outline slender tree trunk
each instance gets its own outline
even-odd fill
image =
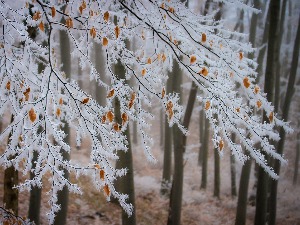
[[[101,81],[104,81],[105,83],[105,60],[103,56],[103,52],[99,43],[94,42],[95,56],[95,67],[97,71],[99,74]],[[96,100],[99,105],[104,106],[106,105],[106,91],[104,87],[99,85],[98,82],[95,82],[96,88]]]
[[[267,100],[272,103],[274,96],[275,74],[273,70],[274,66],[274,57],[275,45],[277,38],[276,34],[277,34],[278,21],[280,6],[280,1],[276,0],[270,0],[270,22],[268,43],[267,62],[265,76],[265,82],[264,91],[267,95]],[[256,202],[255,225],[262,225],[266,223],[267,215],[267,197],[269,178],[268,174],[264,170],[264,169],[260,167],[258,173],[258,178]],[[268,116],[264,114],[263,120],[268,122]],[[266,159],[268,157],[265,155]]]
[[[171,193],[169,213],[168,221],[168,225],[180,225],[181,215],[182,196],[183,182],[183,155],[185,151],[186,145],[186,136],[180,131],[178,127],[177,128],[178,136],[177,143],[174,147],[174,153],[175,165],[174,176]],[[196,97],[197,89],[196,83],[192,82],[192,87],[191,87],[188,101],[183,121],[183,126],[188,129]]]
[[[294,168],[293,182],[293,185],[296,185],[297,183],[298,176],[299,166],[300,150],[300,134],[298,131],[297,138],[296,154]]]
[[[200,142],[198,157],[198,164],[199,166],[202,165],[203,157],[203,150],[204,134],[204,128],[205,118],[204,111],[202,108],[199,113],[199,144]]]
[[[245,225],[246,223],[247,203],[248,193],[248,189],[250,176],[252,160],[251,159],[247,161],[246,161],[242,168],[241,176],[240,180],[239,189],[238,200],[237,205],[236,218],[235,225]]]
[[[164,144],[164,114],[162,109],[160,109],[160,126],[159,124],[160,128],[160,146],[162,147]]]
[[[288,82],[285,99],[282,111],[283,112],[282,119],[285,121],[289,120],[288,119],[289,112],[290,106],[294,92],[295,81],[297,72],[298,62],[299,57],[300,39],[300,17],[299,15],[297,32],[294,47],[293,57],[292,61],[291,70]],[[271,183],[270,208],[270,219],[269,223],[270,225],[274,225],[276,221],[277,196],[278,180],[272,180]],[[284,147],[285,137],[286,133],[282,127],[280,130],[280,135],[281,139],[279,141],[277,149],[277,153],[281,155],[282,155]],[[274,166],[274,170],[278,175],[280,172],[280,162],[276,159]]]
[[[230,166],[231,182],[231,196],[233,197],[237,196],[236,179],[236,171],[235,158],[233,154],[231,154],[230,157]],[[231,136],[233,142],[235,142],[235,134],[232,134],[232,138]]]
[[[118,178],[115,184],[116,190],[124,194],[127,194],[129,197],[128,201],[133,205],[133,210],[132,214],[129,218],[127,214],[123,209],[122,212],[122,225],[135,225],[136,223],[135,199],[134,178],[133,165],[132,154],[131,141],[130,136],[129,125],[124,133],[127,137],[128,143],[127,147],[129,148],[127,152],[122,151],[118,151],[118,156],[119,158],[116,163],[116,168],[119,169],[123,168],[127,168],[127,172],[125,176]],[[121,113],[121,108],[119,100],[115,98],[115,115],[117,124],[122,124]],[[119,79],[125,79],[125,70],[123,65],[119,61],[115,67],[115,72],[119,77]]]
[[[210,125],[209,124],[209,120],[207,119],[205,119],[205,128],[204,135],[203,152],[202,170],[201,183],[200,189],[206,189],[207,185],[207,168],[208,158],[209,140],[209,136],[210,128],[209,130]]]
[[[220,198],[220,157],[218,151],[218,150],[216,147],[214,150],[214,197]]]
[[[19,171],[15,170],[14,166],[9,166],[11,167],[6,168],[4,172],[4,190],[3,203],[4,207],[8,210],[12,210],[15,215],[18,215],[18,189],[15,189],[14,186],[18,185],[18,172]],[[13,130],[9,135],[8,142],[9,145],[11,135],[12,137],[12,135]],[[13,122],[14,118],[13,114],[11,118],[11,123]]]
[[[172,129],[169,127],[168,120],[165,116],[165,122],[164,120],[165,125],[164,126],[165,130],[164,135],[164,154],[163,173],[161,187],[161,194],[164,195],[169,195],[169,185],[171,181],[172,155]],[[167,82],[166,91],[167,93],[171,91],[172,87],[172,80],[169,78]],[[174,76],[169,76],[172,77]]]
[[[70,78],[71,74],[71,63],[70,48],[70,44],[68,34],[66,31],[60,31],[59,33],[60,41],[61,61],[63,65],[61,70],[65,72],[67,78]],[[58,203],[61,207],[61,209],[57,214],[54,221],[54,225],[65,225],[67,220],[68,203],[69,199],[69,191],[68,189],[65,185],[62,190],[58,192]],[[65,140],[65,142],[70,144],[69,138],[70,130],[70,129],[66,122],[65,125],[62,129],[66,135]],[[70,160],[70,155],[67,151],[61,150],[61,153],[63,157],[63,160]],[[64,171],[64,177],[69,180],[69,173],[65,168]]]

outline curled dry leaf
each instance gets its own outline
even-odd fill
[[[39,25],[39,29],[44,32],[44,23],[41,21]]]
[[[166,58],[166,56],[163,52],[162,57],[162,61],[165,62]]]
[[[110,122],[112,122],[114,118],[114,115],[112,111],[108,111],[110,112],[107,112],[106,117],[109,121]]]
[[[117,132],[121,131],[120,130],[120,127],[118,123],[116,123],[113,125],[113,129]]]
[[[206,101],[205,106],[205,110],[208,110],[209,109],[211,105],[210,101]]]
[[[236,108],[236,112],[240,113],[238,112],[240,112],[240,108]]]
[[[256,85],[254,89],[254,93],[257,94],[258,94],[260,90],[259,86]]]
[[[111,90],[110,90],[107,96],[107,98],[110,98],[114,96],[115,90],[113,89]]]
[[[269,117],[268,117],[271,124],[273,122],[274,118],[274,113],[272,112],[270,112]]]
[[[91,38],[95,38],[97,33],[95,27],[92,27],[90,30],[90,35],[93,37]]]
[[[201,74],[204,76],[207,76],[208,74],[208,69],[205,67],[203,67],[201,71],[198,73]]]
[[[70,17],[66,19],[66,25],[68,29],[71,28],[73,28],[73,22],[71,18]]]
[[[100,177],[100,178],[103,182],[105,178],[105,172],[102,168],[99,173]]]
[[[55,17],[56,14],[56,10],[54,6],[52,6],[51,9],[51,16],[54,17]]]
[[[29,115],[29,118],[32,123],[36,120],[36,114],[34,108],[31,108],[28,115]]]
[[[165,88],[163,86],[162,93],[162,98],[164,98],[165,94]]]
[[[222,150],[224,146],[224,142],[225,141],[221,140],[220,139],[219,146],[220,151],[222,151]]]
[[[109,13],[110,12],[106,11],[103,16],[104,19],[107,23],[109,19]]]
[[[147,60],[147,64],[151,64],[152,62],[151,58],[149,57]]]
[[[190,64],[194,64],[195,63],[197,59],[196,56],[192,55],[190,58]]]
[[[101,122],[104,123],[106,122],[106,116],[104,114],[101,119]]]
[[[38,20],[41,18],[41,12],[37,11],[38,12],[35,12],[33,16],[33,20],[37,21]]]
[[[256,103],[256,104],[259,109],[262,105],[262,103],[259,99]]]
[[[10,90],[11,85],[10,87],[10,81],[8,81],[5,87],[6,87],[7,90]]]
[[[61,112],[60,108],[57,108],[56,113],[56,114],[58,118],[61,114]]]
[[[124,125],[128,120],[128,115],[126,113],[122,113],[121,117],[122,119],[122,125]]]
[[[25,101],[28,101],[30,96],[29,97],[30,92],[30,88],[28,88],[24,91],[26,92],[23,92],[23,93],[25,97]]]
[[[59,100],[59,105],[62,105],[63,103],[63,99],[61,97]]]
[[[172,7],[169,7],[169,12],[174,13],[175,11],[176,10]]]
[[[96,164],[93,166],[97,169],[101,169],[101,168],[99,164]]]
[[[82,104],[87,104],[89,102],[89,98],[85,98],[82,100]]]
[[[115,32],[116,38],[118,38],[120,34],[120,30],[119,26],[116,26],[114,30]]]
[[[243,79],[243,83],[246,88],[249,88],[251,83],[250,82],[248,77],[246,77]]]
[[[108,44],[108,39],[105,37],[103,37],[102,41],[102,45],[105,46],[109,45]]]
[[[145,76],[146,74],[146,70],[147,69],[143,68],[141,74],[142,72],[142,76]]]
[[[206,39],[206,34],[204,33],[202,33],[201,41],[203,42],[207,42],[206,41],[207,37]]]
[[[103,190],[106,196],[109,197],[110,195],[110,189],[108,185],[106,184],[105,183]]]
[[[239,59],[242,60],[243,58],[243,52],[239,52]]]

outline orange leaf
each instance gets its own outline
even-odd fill
[[[89,102],[89,98],[85,98],[82,100],[82,104],[85,104]]]
[[[101,169],[99,173],[100,174],[100,178],[103,182],[105,178],[105,171]]]
[[[106,116],[110,123],[111,122],[112,122],[114,118],[114,116],[113,112],[109,111],[106,115]]]
[[[165,88],[163,86],[162,93],[162,98],[164,98],[165,94]]]
[[[92,17],[94,15],[94,11],[92,10],[90,10],[89,15]]]
[[[68,29],[71,28],[73,28],[73,22],[71,18],[70,17],[66,19],[66,25]]]
[[[93,26],[90,30],[90,34],[94,39],[96,36],[96,30]]]
[[[29,112],[29,118],[32,123],[36,120],[36,114],[34,109],[32,107]]]
[[[243,58],[243,53],[241,52],[239,52],[239,59],[242,60]]]
[[[120,34],[120,29],[117,25],[114,30],[115,30],[116,39],[117,38],[118,38]]]
[[[23,93],[25,97],[25,101],[28,101],[29,100],[30,88],[27,88],[25,92],[23,92]]]
[[[205,110],[208,110],[209,109],[211,104],[210,105],[210,101],[206,101],[205,106]]]
[[[150,64],[152,63],[152,61],[150,57],[147,59],[147,63]]]
[[[102,42],[103,46],[107,46],[108,44],[108,40],[105,36],[102,40]]]
[[[44,25],[42,21],[41,21],[39,25],[39,29],[44,32]]]
[[[111,196],[110,195],[110,190],[107,184],[106,184],[103,189],[103,190],[107,197]]]
[[[10,81],[8,81],[6,85],[6,89],[9,90],[10,90]]]
[[[101,119],[101,122],[104,123],[106,122],[106,116],[104,114]]]
[[[122,113],[121,117],[122,119],[122,125],[123,125],[128,121],[128,117],[126,113]]]
[[[56,113],[57,116],[59,117],[61,113],[61,112],[60,108],[57,108]]]
[[[101,169],[100,165],[96,164],[93,166],[98,169]]]
[[[236,108],[236,112],[240,113],[238,112],[240,112],[240,108]]]
[[[274,118],[274,113],[272,111],[269,115],[269,119],[270,123],[272,123]]]
[[[196,61],[196,56],[192,55],[190,58],[190,64],[194,64]]]
[[[59,104],[62,105],[63,103],[63,99],[61,97],[59,100]]]
[[[55,17],[56,13],[56,10],[54,6],[52,7],[51,8],[51,16],[54,17]]]
[[[222,139],[221,141],[220,139],[219,146],[220,151],[222,151],[223,147],[224,147],[224,143]]]
[[[144,76],[146,74],[146,70],[147,69],[143,68],[141,74],[142,72],[142,76]]]
[[[116,123],[113,125],[113,129],[118,132],[119,130],[120,132],[120,128],[118,123]]]
[[[176,12],[175,11],[173,7],[169,7],[169,11],[172,13]]]
[[[207,76],[208,74],[208,69],[205,67],[203,67],[201,71],[199,73],[203,75],[203,76]]]
[[[172,109],[171,109],[167,112],[169,112],[169,116],[168,118],[169,120],[173,117],[173,113],[174,114]]]
[[[249,88],[251,83],[250,82],[248,77],[246,77],[243,79],[243,83],[246,88]]]
[[[258,94],[260,90],[259,86],[256,85],[254,89],[254,93],[257,94]]]
[[[206,34],[204,33],[202,33],[202,37],[201,41],[204,42],[206,42]]]
[[[41,18],[41,12],[37,11],[38,12],[35,12],[33,16],[33,20],[37,21],[38,20]]]
[[[165,8],[165,4],[163,2],[161,5],[162,10],[163,9]]]
[[[83,9],[86,9],[86,2],[84,1],[83,0],[81,5]]]
[[[162,61],[165,62],[166,58],[166,56],[163,52],[162,57]]]
[[[107,98],[109,98],[113,96],[114,96],[115,91],[114,90],[113,88],[110,92],[109,90],[109,94],[108,92]]]
[[[262,103],[259,99],[256,103],[258,108],[260,108],[262,105]]]
[[[169,110],[173,108],[173,104],[172,101],[169,101],[167,104],[167,110]]]
[[[107,11],[105,12],[103,17],[106,22],[108,22],[109,18],[109,12]]]

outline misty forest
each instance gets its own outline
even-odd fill
[[[300,134],[300,72],[299,63],[300,37],[300,1],[294,0],[5,0],[0,1],[0,225],[65,225],[70,224],[121,225],[223,225],[266,224],[273,225],[300,224],[300,180],[299,176]]]

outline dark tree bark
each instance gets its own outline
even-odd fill
[[[267,60],[265,76],[265,80],[264,91],[267,95],[267,101],[272,102],[274,98],[274,94],[275,74],[273,69],[275,65],[274,64],[274,57],[275,45],[277,38],[277,31],[279,14],[280,6],[280,1],[276,0],[270,0],[270,22],[268,42]],[[255,221],[255,225],[262,225],[266,223],[267,209],[267,196],[269,177],[268,175],[261,166],[258,170],[258,181],[257,185],[256,206]],[[268,121],[268,116],[264,114],[263,119],[264,121]]]
[[[180,225],[181,215],[182,196],[183,182],[183,153],[185,152],[186,144],[186,137],[177,127],[177,132],[180,132],[178,136],[177,143],[174,147],[174,155],[175,163],[174,176],[171,193],[169,213],[168,220],[168,225]],[[193,109],[197,91],[197,85],[193,82],[191,87],[187,105],[186,110],[183,121],[183,126],[188,129]]]
[[[69,34],[65,31],[60,31],[59,33],[60,41],[61,61],[63,65],[61,70],[65,72],[67,78],[71,77],[71,68],[70,43],[68,35]],[[65,185],[62,190],[58,192],[58,204],[61,205],[61,209],[57,214],[54,221],[54,225],[62,225],[66,224],[68,207],[69,195],[69,191],[68,189]],[[66,143],[70,143],[69,138],[70,130],[69,126],[65,123],[65,125],[62,129],[66,135],[65,140]],[[61,153],[63,157],[63,160],[69,160],[71,155],[67,152],[61,149]],[[64,177],[69,180],[69,173],[65,168],[64,171]]]
[[[248,193],[248,189],[250,176],[252,160],[251,159],[247,161],[246,161],[242,169],[239,187],[239,191],[238,198],[236,216],[235,225],[245,225],[246,223],[247,203]]]
[[[18,185],[18,172],[19,171],[15,170],[14,166],[10,166],[4,170],[4,183],[3,185],[4,187],[3,204],[6,210],[12,210],[15,215],[18,215],[18,189],[12,188],[17,185]],[[8,139],[8,144],[9,144],[12,133],[10,133]],[[14,118],[13,114],[10,121],[13,122]]]
[[[296,37],[294,45],[294,49],[291,67],[291,71],[290,74],[286,91],[285,99],[282,111],[283,112],[282,117],[283,120],[287,122],[288,118],[290,106],[294,92],[295,81],[297,72],[298,62],[299,57],[300,39],[300,17],[299,15],[298,24],[298,25]],[[274,225],[276,221],[277,196],[278,180],[272,180],[271,183],[270,205],[270,218],[269,223],[270,225]],[[277,148],[277,153],[281,155],[282,155],[284,148],[285,136],[286,134],[283,128],[281,128],[279,133],[281,138],[279,141]],[[280,169],[281,163],[277,160],[276,159],[274,166],[274,171],[278,174],[280,174]]]
[[[300,141],[300,134],[298,131],[297,138],[296,154],[294,168],[293,182],[293,185],[296,185],[297,183],[298,176],[299,166],[300,150],[300,144],[299,139]]]
[[[116,190],[120,192],[128,195],[129,197],[128,201],[133,205],[133,210],[132,214],[129,218],[127,214],[123,209],[122,212],[122,225],[136,225],[135,197],[134,180],[133,163],[132,156],[132,151],[130,135],[129,125],[124,133],[127,137],[128,145],[127,144],[128,151],[126,152],[122,151],[118,151],[118,156],[119,158],[116,163],[116,168],[119,169],[123,168],[127,168],[127,172],[125,176],[118,178],[115,184]],[[115,115],[117,124],[122,124],[121,112],[121,108],[119,100],[115,98]],[[119,79],[125,79],[125,70],[123,65],[119,61],[115,67],[115,72],[119,77]]]
[[[206,189],[207,185],[207,168],[208,158],[209,140],[209,133],[210,131],[209,126],[210,128],[209,120],[207,119],[205,119],[205,128],[204,135],[203,152],[202,169],[201,184],[200,188],[202,189]]]
[[[199,113],[199,142],[200,144],[198,156],[198,165],[200,166],[202,165],[203,157],[203,150],[204,134],[204,128],[205,118],[204,111],[202,108]]]
[[[219,155],[218,150],[216,147],[214,150],[214,197],[218,198],[219,200],[220,196],[220,159]]]
[[[236,171],[235,158],[233,154],[231,154],[230,157],[230,166],[231,182],[231,196],[233,197],[237,196],[236,178]],[[232,138],[231,136],[233,142],[235,142],[235,134],[232,134]]]
[[[161,189],[161,194],[164,195],[170,195],[169,190],[167,186],[165,186],[171,182],[172,158],[172,130],[169,126],[167,117],[165,117],[164,126],[165,130],[164,135],[164,156],[163,171]],[[167,93],[171,91],[172,89],[172,79],[168,79],[167,83],[166,90]],[[176,76],[175,72],[171,72],[174,74],[169,78]]]

